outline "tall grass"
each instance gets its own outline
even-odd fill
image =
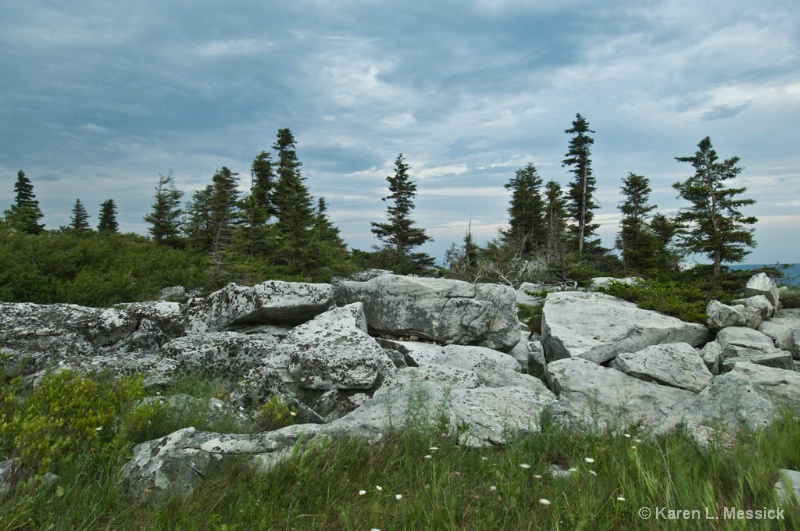
[[[732,445],[701,450],[682,432],[652,438],[618,431],[574,433],[555,426],[544,419],[542,432],[515,439],[506,446],[478,449],[463,447],[434,423],[418,422],[373,444],[354,438],[321,437],[297,448],[292,459],[268,473],[255,472],[244,459],[205,479],[191,497],[153,506],[130,500],[121,492],[119,470],[129,456],[124,451],[105,459],[87,452],[70,456],[59,467],[60,480],[55,486],[26,486],[0,501],[0,529],[441,529],[800,529],[800,505],[787,504],[782,520],[725,520],[725,508],[746,509],[776,508],[774,486],[779,468],[800,468],[800,423],[789,414],[779,417],[768,430],[742,433]],[[695,511],[696,519],[669,520],[670,510]],[[643,508],[650,510],[650,519],[641,518]]]

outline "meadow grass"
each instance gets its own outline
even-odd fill
[[[296,447],[293,458],[268,473],[255,472],[244,459],[208,476],[190,497],[155,506],[130,500],[121,490],[120,470],[130,453],[123,450],[109,457],[85,452],[67,456],[58,464],[59,482],[53,486],[25,486],[0,501],[0,529],[218,529],[493,529],[800,529],[800,504],[784,504],[783,520],[726,519],[726,508],[746,510],[778,507],[774,492],[778,468],[800,469],[800,421],[785,413],[766,430],[742,432],[731,445],[701,449],[681,432],[655,437],[615,430],[576,433],[564,430],[543,419],[541,432],[522,436],[504,446],[477,449],[460,446],[452,434],[442,433],[437,423],[416,422],[371,444],[359,439],[325,436]],[[694,519],[672,520],[676,510],[688,510]],[[649,520],[641,518],[642,507],[651,511]]]

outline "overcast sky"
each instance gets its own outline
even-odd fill
[[[379,243],[370,232],[370,221],[385,221],[387,181],[397,155],[403,152],[419,189],[413,219],[436,240],[421,249],[441,259],[452,242],[461,243],[469,223],[479,243],[492,238],[506,221],[509,196],[504,186],[520,167],[533,163],[545,181],[554,179],[566,187],[571,177],[562,166],[570,137],[564,132],[580,112],[594,129],[593,166],[598,186],[600,234],[610,248],[618,229],[621,180],[631,171],[649,177],[657,210],[671,215],[685,205],[670,185],[693,175],[692,167],[674,157],[694,155],[699,141],[708,135],[722,160],[738,155],[745,170],[732,186],[747,186],[746,196],[758,201],[744,213],[757,216],[756,246],[746,263],[800,263],[800,4],[795,0],[592,0],[293,0],[289,2],[254,0],[139,0],[130,3],[101,0],[3,0],[0,13],[0,209],[12,204],[17,171],[22,168],[32,181],[49,229],[68,224],[72,204],[80,197],[95,224],[101,201],[115,199],[121,230],[142,233],[159,175],[171,172],[187,200],[224,165],[240,173],[242,190],[249,186],[250,165],[257,154],[270,148],[280,127],[292,129],[310,194],[327,198],[330,216],[351,248],[366,250]]]

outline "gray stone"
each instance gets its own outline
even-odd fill
[[[287,370],[290,362],[289,356],[279,350],[279,339],[269,335],[246,335],[233,332],[214,332],[216,333],[195,334],[173,339],[161,348],[162,357],[175,360],[180,368],[204,372],[210,375],[240,376],[252,368],[265,364],[276,369]]]
[[[734,300],[733,304],[756,310],[761,317],[762,321],[770,318],[775,314],[776,309],[766,296],[762,295],[755,295],[746,298]]]
[[[706,344],[701,350],[700,354],[706,366],[712,375],[718,375],[720,372],[720,368],[722,348],[718,342],[713,341]]]
[[[745,286],[744,291],[745,297],[749,297],[759,295],[765,296],[774,308],[779,308],[779,291],[775,282],[762,272],[755,275],[749,279]]]
[[[546,376],[546,370],[547,364],[543,347],[541,341],[532,341],[528,343],[529,356],[528,359],[528,374],[542,380],[544,380]]]
[[[328,284],[295,283],[278,281],[268,281],[252,287],[241,286],[230,284],[204,298],[191,299],[188,304],[187,317],[187,332],[191,334],[222,331],[232,328],[264,324],[285,325],[298,325],[307,321],[329,309],[333,303],[333,287]]]
[[[743,356],[748,356],[770,352],[776,348],[773,341],[767,336],[760,332],[744,327],[731,327],[721,330],[717,335],[716,341],[721,345],[723,358],[727,358]]]
[[[783,408],[791,411],[796,415],[800,415],[800,373],[748,363],[737,363],[731,371],[714,378],[709,386],[696,396],[696,400],[678,404],[673,413],[666,416],[661,429],[671,429],[680,424],[701,444],[705,445],[716,437],[729,437],[737,431],[739,425],[743,424],[751,429],[766,428]]]
[[[554,412],[557,421],[567,425],[621,428],[634,425],[647,429],[658,425],[679,406],[694,401],[698,395],[690,391],[639,380],[612,368],[607,368],[583,358],[567,358],[548,363],[548,383],[559,399]]]
[[[800,500],[800,472],[787,469],[779,469],[778,474],[778,479],[774,487],[775,493],[779,503],[783,505],[789,505]]]
[[[394,365],[376,340],[368,335],[362,304],[355,303],[323,313],[310,321],[293,329],[281,345],[280,351],[290,356],[289,372],[302,387],[321,390],[338,389],[369,389],[375,386],[379,376],[395,370]]]
[[[703,390],[709,383],[713,377],[699,353],[692,346],[685,343],[674,343],[651,346],[633,353],[621,353],[614,359],[612,367],[638,379],[684,389],[697,393]]]
[[[474,284],[453,280],[383,275],[364,282],[343,282],[336,286],[336,302],[341,305],[362,301],[370,332],[377,335],[422,339],[448,344],[476,344],[507,351],[513,348],[520,339],[517,316],[515,292],[508,286]]]
[[[745,326],[747,321],[744,311],[744,305],[739,305],[733,306],[724,304],[716,300],[710,300],[706,308],[706,313],[708,317],[706,323],[707,327],[713,330],[718,330],[733,326]]]
[[[528,338],[529,334],[525,332],[521,332],[520,336],[520,340],[509,353],[510,355],[516,359],[520,366],[521,373],[528,373],[529,343]]]
[[[689,323],[652,311],[639,309],[636,305],[608,295],[597,293],[565,292],[549,294],[544,306],[542,320],[542,341],[548,362],[569,357],[580,357],[600,364],[612,359],[621,352],[633,352],[655,344],[682,342],[695,346],[702,346],[710,338],[710,331],[704,325]]]

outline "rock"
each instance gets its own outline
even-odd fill
[[[613,277],[593,277],[589,288],[592,290],[596,290],[600,288],[607,287],[614,283],[626,285],[637,285],[641,283],[643,279],[636,277],[617,278]]]
[[[185,306],[176,302],[158,301],[154,302],[146,302],[130,303],[118,305],[139,321],[146,320],[150,322],[155,323],[159,330],[169,337],[177,337],[184,334],[186,326]]]
[[[736,326],[745,326],[747,321],[744,311],[744,305],[733,306],[727,305],[716,300],[710,300],[706,308],[706,313],[708,317],[705,325],[712,330],[718,330],[729,327]]]
[[[544,380],[546,376],[546,369],[547,365],[544,350],[541,341],[533,341],[528,343],[529,356],[528,359],[528,374],[541,380]]]
[[[240,376],[252,368],[265,365],[280,370],[287,371],[290,363],[289,356],[281,353],[278,348],[279,340],[271,335],[246,335],[233,332],[216,332],[210,333],[190,335],[174,339],[163,346],[161,352],[163,357],[175,360],[181,369],[204,372],[209,375]]]
[[[639,380],[612,368],[605,367],[583,358],[566,358],[549,363],[547,379],[550,387],[559,399],[554,412],[557,421],[569,425],[596,427],[602,429],[608,427],[619,428],[634,425],[647,428],[657,426],[679,406],[694,401],[698,395],[690,391]]]
[[[767,336],[758,331],[743,327],[731,327],[721,330],[717,335],[716,341],[721,345],[723,358],[746,356],[770,352],[776,348],[773,341]]]
[[[697,393],[703,390],[709,383],[713,377],[700,355],[691,345],[684,343],[674,343],[650,346],[634,353],[621,353],[613,360],[612,367],[638,379],[684,389]]]
[[[714,378],[709,386],[696,396],[695,400],[676,405],[675,411],[666,417],[662,429],[670,429],[682,424],[698,443],[705,445],[715,437],[734,435],[740,423],[752,429],[767,427],[778,413],[785,408],[791,411],[796,415],[800,414],[800,373],[748,363],[738,363],[728,372]],[[721,433],[716,430],[722,429],[726,433]]]
[[[183,301],[186,297],[186,291],[185,287],[181,286],[170,286],[172,287],[167,287],[160,290],[158,297],[159,301],[173,301],[178,302]]]
[[[316,402],[313,407],[313,410],[323,417],[325,422],[330,422],[345,416],[367,402],[371,398],[368,394],[360,392],[348,393],[337,389],[333,389],[325,392]]]
[[[265,435],[228,435],[197,431],[193,428],[189,427],[177,431],[165,437],[136,445],[133,449],[134,456],[122,469],[122,481],[127,492],[136,498],[156,503],[165,501],[173,496],[184,497],[192,493],[202,478],[233,456],[255,456],[272,453],[286,447],[280,441]]]
[[[263,324],[288,325],[292,326],[302,324],[330,308],[333,302],[333,287],[328,284],[295,283],[278,281],[268,281],[252,287],[239,286],[233,283],[203,298],[196,298],[189,301],[187,315],[187,332],[191,334],[222,331],[238,327]]]
[[[794,502],[800,500],[800,472],[787,469],[779,469],[778,474],[778,479],[774,487],[775,493],[779,504],[786,505],[790,505]]]
[[[444,389],[474,389],[482,386],[483,382],[479,376],[472,370],[440,365],[427,365],[419,367],[411,367],[403,370],[402,374],[416,380],[434,382]]]
[[[509,287],[487,284],[472,285],[463,281],[384,275],[365,282],[343,282],[336,286],[336,302],[341,305],[362,301],[370,333],[403,338],[414,337],[446,344],[479,345],[506,351],[512,349],[520,339],[517,317],[515,292]]]
[[[713,341],[706,344],[701,350],[700,354],[707,368],[708,368],[712,375],[718,375],[720,371],[722,348],[718,342]]]
[[[800,329],[800,309],[782,309],[777,311],[771,320],[763,322],[758,330],[774,340],[776,348],[790,351],[794,355],[796,359],[800,359],[800,334],[794,332]]]
[[[704,325],[689,323],[652,311],[639,309],[636,305],[608,295],[597,293],[565,292],[549,294],[544,306],[542,320],[542,342],[548,362],[569,357],[580,357],[600,364],[612,359],[621,352],[634,352],[655,344],[683,342],[695,346],[703,345],[710,338],[710,332]]]
[[[544,302],[545,297],[531,294],[532,293],[538,294],[544,290],[545,286],[539,284],[535,284],[524,282],[520,286],[516,291],[516,300],[517,304],[523,304],[529,306],[541,306]]]
[[[379,376],[395,370],[393,364],[376,340],[367,334],[367,326],[361,303],[355,303],[329,311],[300,326],[294,328],[280,346],[280,351],[290,356],[289,372],[303,388],[324,390],[337,389],[370,389],[375,387]]]
[[[521,331],[520,340],[509,353],[514,359],[516,359],[520,367],[520,371],[524,373],[528,373],[529,343],[528,338],[529,334]]]
[[[766,296],[762,295],[755,295],[746,298],[734,300],[733,305],[740,305],[750,309],[756,310],[760,316],[762,321],[770,318],[775,314],[776,309]]]
[[[773,307],[777,309],[779,306],[779,292],[776,283],[763,272],[755,275],[749,279],[745,286],[744,291],[745,297],[749,297],[759,295],[765,296]]]

